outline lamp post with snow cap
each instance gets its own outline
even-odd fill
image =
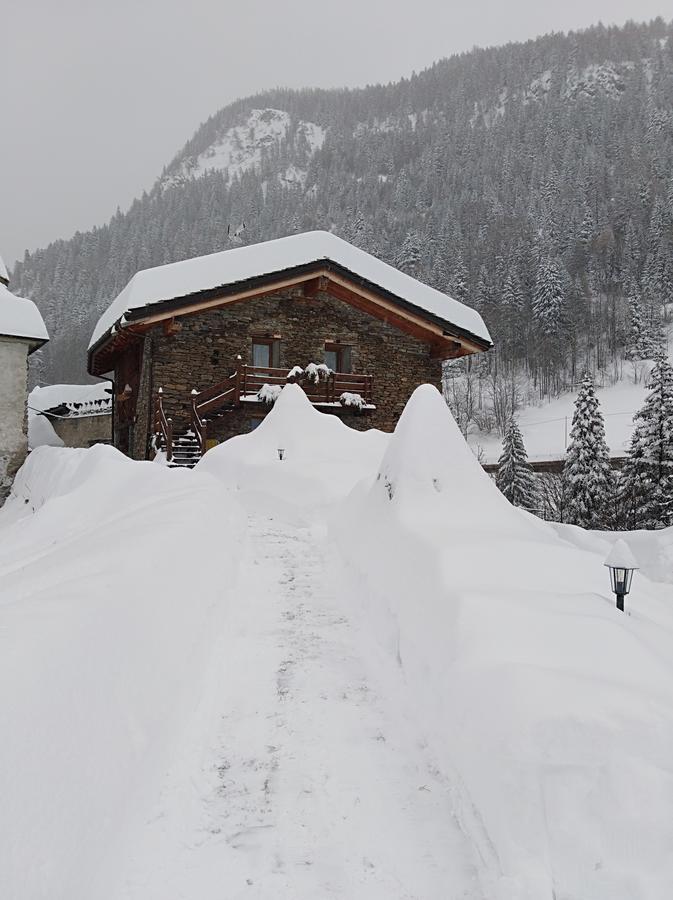
[[[633,573],[639,567],[633,554],[624,539],[619,539],[613,546],[604,564],[608,569],[609,567],[612,589],[616,596],[616,606],[620,611],[624,611],[624,597],[630,590]]]

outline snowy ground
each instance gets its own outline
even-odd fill
[[[41,447],[16,479],[15,496],[0,513],[0,896],[29,900],[159,900],[226,898],[352,898],[436,900],[665,900],[673,882],[673,532],[629,538],[641,565],[625,616],[615,611],[602,563],[615,537],[548,525],[510,507],[483,474],[433,388],[419,389],[392,439],[375,432],[360,434],[311,409],[300,390],[290,386],[258,430],[213,449],[193,473],[129,461],[107,446],[80,451]]]
[[[612,455],[624,456],[627,451],[633,429],[633,417],[642,405],[648,393],[645,387],[646,376],[652,364],[640,361],[635,363],[624,362],[620,378],[613,384],[598,388],[596,392],[605,421],[606,439]],[[517,414],[517,420],[521,429],[529,459],[533,461],[538,460],[560,459],[564,457],[571,430],[576,392],[571,392],[537,405],[524,406]],[[467,439],[475,452],[481,452],[483,463],[496,463],[502,451],[502,441],[496,431],[486,434],[473,428]],[[669,360],[673,363],[673,330],[669,335]]]

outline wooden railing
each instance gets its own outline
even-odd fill
[[[155,412],[154,433],[159,438],[166,453],[166,458],[168,462],[172,462],[173,452],[173,426],[171,417],[166,417],[163,405],[163,389],[159,387]]]
[[[347,393],[360,395],[367,406],[373,404],[373,379],[371,375],[359,375],[348,373],[331,373],[328,377],[314,382],[304,377],[289,377],[287,368],[257,367],[239,364],[234,373],[224,380],[201,391],[191,390],[191,425],[202,454],[206,452],[208,431],[207,416],[211,416],[225,407],[238,407],[246,398],[251,399],[257,395],[264,385],[281,386],[297,381],[313,404],[338,403],[342,394]],[[158,408],[162,410],[160,393]]]
[[[289,382],[298,381],[312,403],[337,403],[343,393],[360,394],[366,404],[371,404],[373,395],[373,376],[345,373],[332,373],[326,378],[315,382],[305,379],[288,378],[288,371],[284,368],[241,366],[241,396],[256,395],[265,384],[283,386]]]

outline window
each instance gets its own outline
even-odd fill
[[[252,342],[252,366],[260,368],[278,368],[280,365],[280,339],[272,337],[253,337]]]
[[[257,367],[271,366],[271,344],[267,341],[263,342],[257,339],[253,341],[252,354],[252,365]]]
[[[324,359],[326,365],[333,371],[343,373],[351,373],[351,347],[337,342],[326,342],[325,346]]]

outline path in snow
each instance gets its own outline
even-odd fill
[[[334,590],[334,561],[327,560],[325,536],[319,528],[299,527],[267,517],[250,516],[247,545],[232,607],[224,613],[216,658],[182,755],[167,777],[162,798],[153,818],[132,841],[132,864],[116,897],[170,900],[174,898],[345,898],[438,900],[482,897],[466,840],[454,817],[449,785],[434,764],[414,721],[414,704],[395,659],[385,660],[374,640],[350,622]]]

